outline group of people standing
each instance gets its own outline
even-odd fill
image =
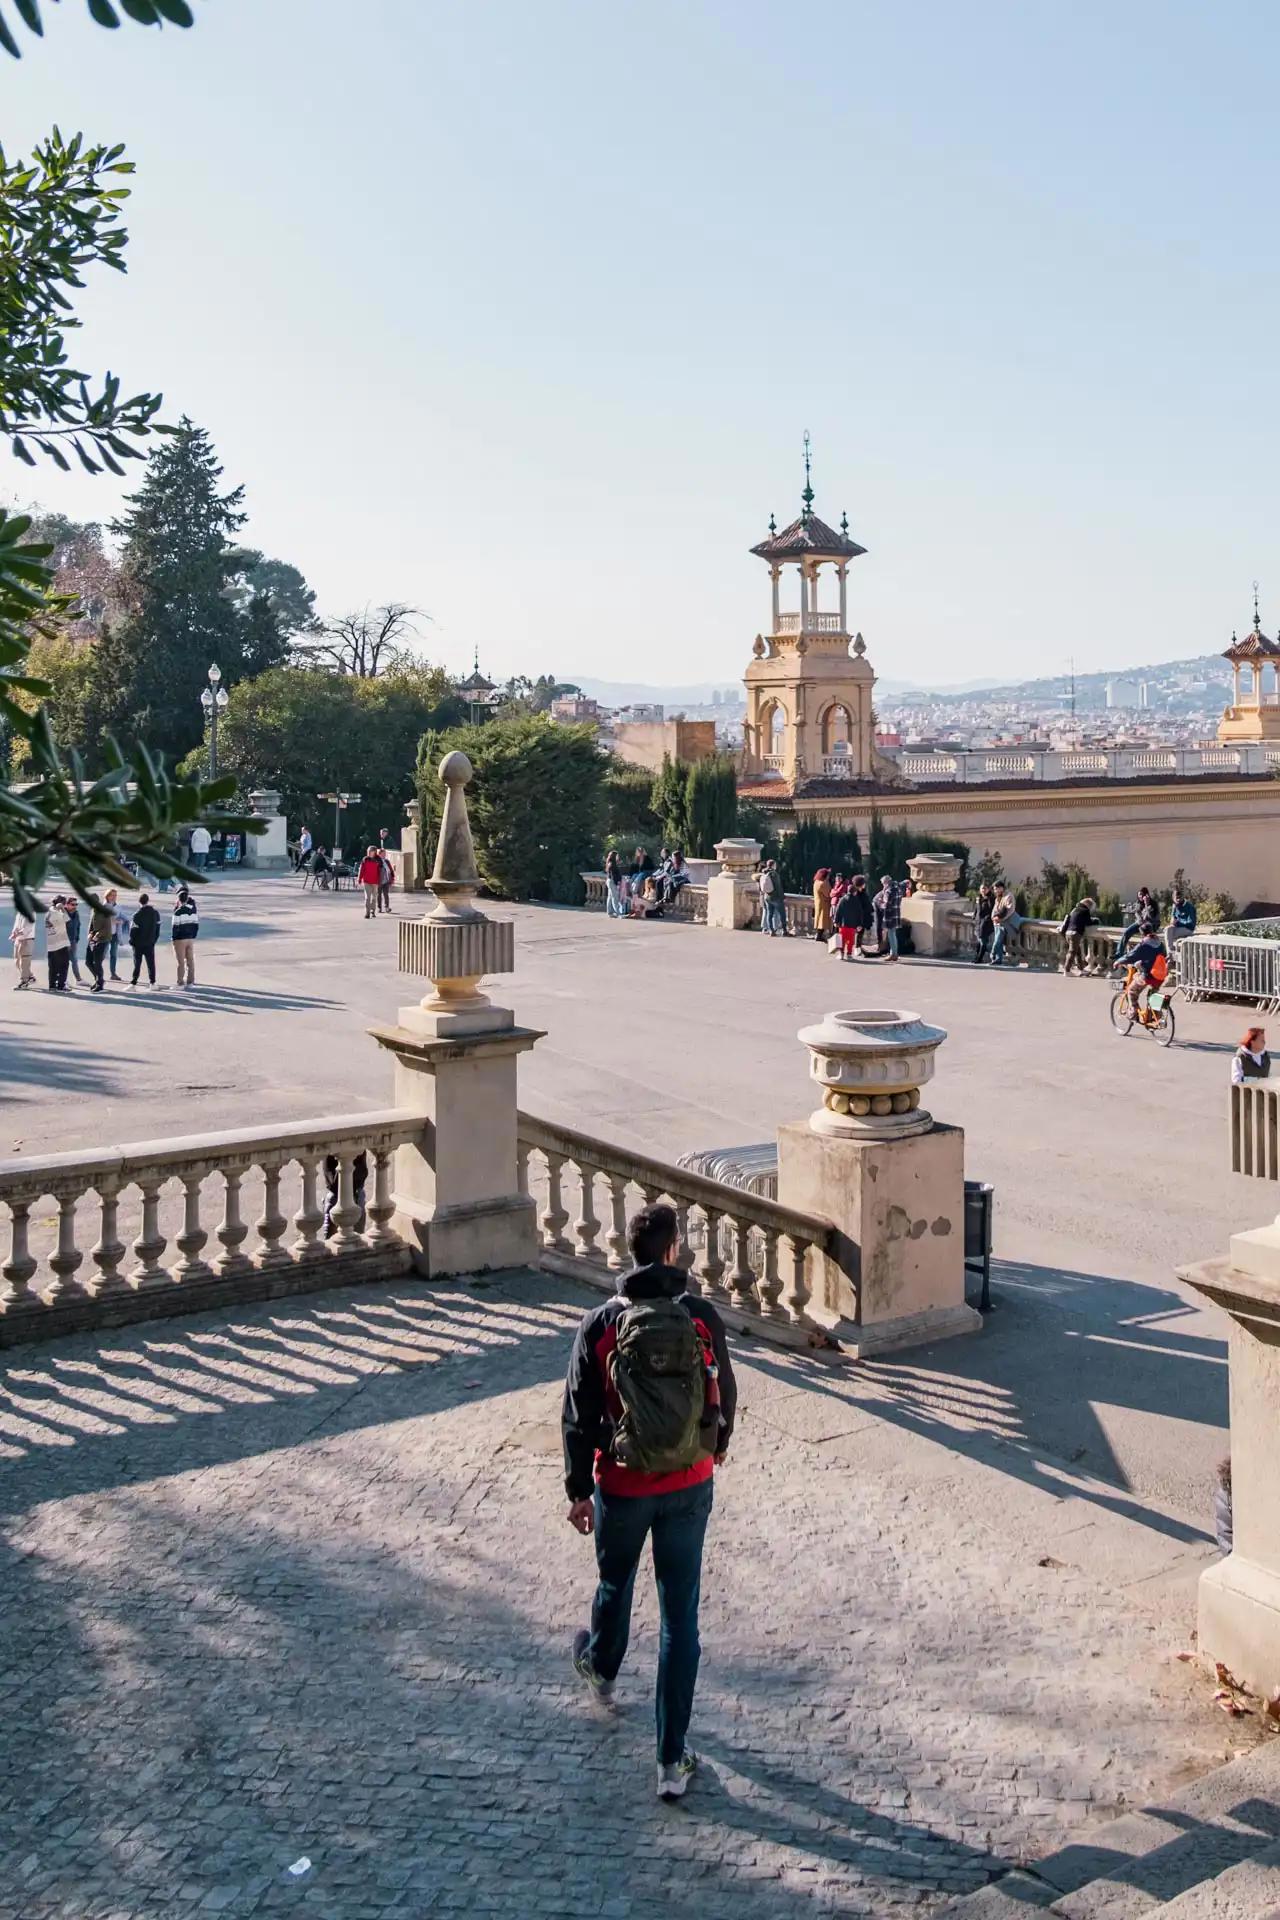
[[[107,983],[123,981],[117,963],[122,944],[127,944],[134,958],[129,987],[137,988],[144,967],[151,988],[156,988],[156,952],[162,930],[161,916],[147,892],[142,892],[131,916],[123,910],[115,888],[106,890],[100,902],[90,906],[85,962],[95,994],[103,992]],[[42,917],[49,992],[64,992],[85,983],[78,961],[83,924],[76,895],[56,895]],[[169,927],[179,987],[191,988],[196,984],[194,953],[199,929],[199,909],[188,887],[179,888]],[[9,936],[18,975],[14,990],[28,990],[35,982],[34,964],[37,934],[35,919],[18,911]]]
[[[824,867],[815,874],[813,885],[814,939],[827,939],[829,950],[837,952],[842,961],[876,956],[898,961],[902,900],[910,883],[896,883],[890,875],[882,875],[879,890],[872,895],[864,875],[845,876]],[[874,928],[876,947],[875,956],[868,955],[863,943]]]

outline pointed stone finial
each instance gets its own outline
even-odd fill
[[[860,632],[858,632],[855,637],[853,644],[853,650],[855,654],[860,657],[866,654],[866,644]]]
[[[462,751],[452,751],[441,760],[437,775],[447,790],[430,886],[439,899],[446,900],[452,895],[473,896],[480,884],[464,789],[473,777],[473,766]]]
[[[1254,619],[1253,623],[1255,632],[1260,632],[1260,621],[1258,593],[1259,589],[1259,583],[1256,579],[1253,581]]]
[[[840,530],[843,536],[847,539],[849,532],[849,524],[847,510],[842,515]]]
[[[768,522],[770,537],[776,535],[777,530],[776,517],[772,512]]]
[[[764,657],[767,650],[765,641],[761,634],[757,634],[753,643],[752,651],[754,656],[758,659]]]
[[[804,448],[805,486],[802,492],[802,521],[807,524],[812,515],[814,492],[811,483],[811,443],[809,431],[805,429],[803,438]]]

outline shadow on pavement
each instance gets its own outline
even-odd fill
[[[68,1043],[0,1030],[0,1108],[15,1099],[15,1087],[30,1087],[34,1096],[46,1096],[52,1091],[111,1095],[122,1091],[127,1083],[119,1061],[109,1054],[88,1051],[78,1043],[73,1051]]]

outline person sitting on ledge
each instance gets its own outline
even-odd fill
[[[663,917],[664,905],[655,873],[646,873],[641,884],[633,883],[630,898],[630,917],[649,918]]]
[[[689,883],[691,878],[682,848],[677,846],[666,854],[658,871],[658,883],[663,903],[668,904],[674,901],[681,889]]]

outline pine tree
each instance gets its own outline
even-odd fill
[[[198,743],[202,734],[201,695],[211,663],[221,667],[224,682],[234,683],[246,672],[247,619],[237,611],[226,585],[236,557],[230,538],[243,523],[241,487],[222,495],[217,487],[223,473],[207,434],[184,417],[177,431],[150,457],[143,485],[129,500],[129,511],[112,529],[123,541],[121,560],[130,612],[104,636],[98,651],[96,731],[123,734],[176,758]]]
[[[728,755],[717,754],[695,762],[689,769],[686,798],[688,834],[685,850],[695,857],[712,857],[717,842],[735,834],[737,826],[737,793],[734,763]]]
[[[241,618],[240,645],[240,666],[243,677],[255,677],[285,664],[289,656],[289,643],[281,629],[280,617],[269,594],[265,592],[255,592]]]

